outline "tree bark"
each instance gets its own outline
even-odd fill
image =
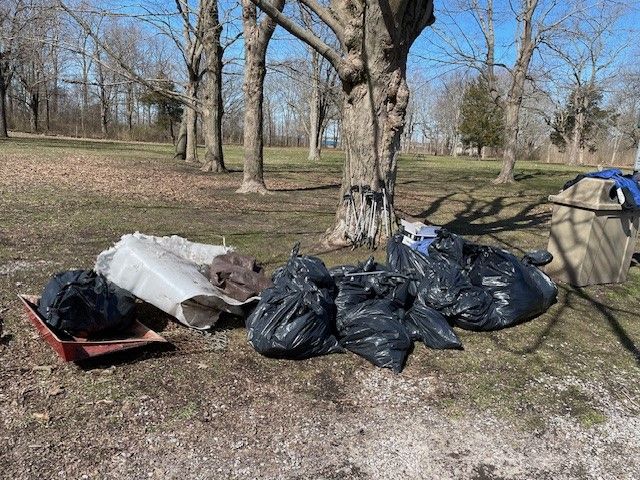
[[[611,166],[615,165],[616,158],[617,156],[621,138],[622,135],[618,134],[616,134],[614,138],[614,139],[611,158],[610,163]]]
[[[227,172],[224,162],[222,146],[222,120],[223,112],[222,85],[223,51],[220,41],[222,26],[219,22],[218,5],[217,0],[207,0],[201,3],[201,7],[204,11],[201,17],[204,28],[204,33],[202,41],[206,73],[203,89],[203,134],[205,142],[205,155],[202,170],[223,173]]]
[[[28,92],[29,98],[30,120],[30,132],[38,132],[39,118],[39,94],[36,90],[36,92]]]
[[[347,31],[346,36],[353,35],[353,41],[348,43],[347,58],[358,59],[352,64],[353,70],[347,66],[340,76],[343,84],[343,104],[342,125],[343,143],[346,155],[338,206],[334,225],[327,233],[326,244],[331,245],[345,245],[352,244],[373,247],[393,232],[396,221],[393,206],[397,167],[397,159],[409,98],[409,91],[406,80],[406,64],[409,48],[422,29],[432,22],[432,4],[428,2],[414,2],[403,11],[390,13],[382,9],[382,2],[367,3],[362,12],[350,5],[346,6],[338,15],[349,19],[349,13],[355,17],[349,23],[363,14],[363,24],[360,30],[353,32]],[[362,197],[359,202],[365,201],[364,217],[371,217],[365,239],[358,233],[358,227],[349,213],[349,202],[344,201],[349,195]],[[376,193],[366,201],[366,195],[356,194],[369,189]],[[386,204],[387,210],[383,213]]]
[[[176,143],[174,159],[182,160],[186,160],[187,136],[187,118],[186,109],[184,109],[182,115],[180,127]]]
[[[196,109],[186,104],[184,107],[186,118],[186,151],[185,162],[194,163],[197,161],[197,114]],[[189,82],[187,89],[187,94],[192,98],[195,104],[196,92],[196,86],[193,82]]]
[[[245,97],[244,126],[244,138],[243,142],[244,152],[244,162],[243,181],[236,193],[266,193],[266,187],[264,182],[263,159],[263,90],[265,71],[265,62],[255,58],[248,60],[250,55],[247,50],[247,60],[245,64],[245,80],[243,89]]]
[[[533,19],[539,0],[524,0],[524,10],[519,18],[522,25],[516,62],[511,72],[511,83],[505,104],[505,144],[502,167],[499,175],[492,183],[497,184],[504,184],[514,182],[513,170],[516,162],[519,128],[519,116],[523,98],[526,78],[532,56],[536,45],[533,38]]]
[[[7,106],[6,103],[6,93],[7,88],[6,77],[3,70],[3,66],[0,60],[0,138],[8,138]]]
[[[511,183],[515,181],[513,173],[516,161],[517,143],[519,124],[519,114],[521,103],[521,96],[519,100],[514,100],[508,98],[505,108],[505,141],[502,166],[499,176],[495,179],[493,183],[498,184],[502,184]]]
[[[575,116],[575,121],[571,138],[570,146],[568,150],[568,165],[577,165],[578,161],[578,157],[580,148],[580,140],[582,128],[582,113],[578,112]]]
[[[267,191],[264,181],[263,158],[263,117],[264,83],[266,72],[266,50],[276,25],[275,20],[268,16],[258,23],[256,6],[249,0],[242,0],[242,11],[245,48],[245,63],[243,87],[245,107],[244,116],[244,162],[243,181],[236,193],[259,193],[263,194]],[[271,5],[280,12],[284,5],[284,0],[272,0]]]
[[[102,138],[107,138],[108,135],[109,95],[107,90],[106,81],[103,68],[101,61],[101,53],[97,44],[96,46],[95,54],[96,66],[96,72],[100,112],[100,123]]]
[[[311,161],[319,161],[321,153],[321,139],[320,135],[322,126],[321,111],[320,84],[320,69],[319,54],[313,49],[311,50],[312,66],[312,81],[309,108],[310,106],[309,127],[309,150],[308,159]]]
[[[187,134],[186,155],[185,160],[190,163],[194,163],[198,161],[197,152],[197,112],[193,109],[185,105],[186,115],[186,136]]]
[[[82,76],[82,83],[81,87],[82,91],[81,100],[81,124],[82,136],[86,138],[86,127],[87,113],[89,102],[89,67],[88,63],[86,59],[86,55],[83,54],[82,59],[83,59]]]
[[[126,92],[125,105],[127,121],[127,128],[130,135],[133,129],[133,105],[134,101],[133,94],[133,83],[127,83]]]

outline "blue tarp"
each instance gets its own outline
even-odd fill
[[[585,174],[584,177],[605,179],[609,179],[614,181],[617,187],[628,192],[636,205],[626,205],[629,207],[636,208],[640,208],[640,187],[636,181],[630,176],[625,176],[621,170],[617,169],[609,169]],[[624,196],[629,199],[628,195]]]

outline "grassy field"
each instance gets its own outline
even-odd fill
[[[627,284],[577,289],[560,284],[559,302],[544,315],[516,328],[484,334],[459,331],[465,351],[436,352],[417,344],[402,375],[379,370],[354,355],[334,355],[298,363],[262,358],[249,347],[241,322],[226,322],[210,337],[181,328],[155,312],[148,315],[176,348],[171,351],[146,352],[82,366],[61,364],[25,321],[15,294],[40,292],[50,275],[64,269],[92,266],[97,254],[124,234],[136,231],[158,235],[178,234],[195,241],[230,244],[262,261],[270,271],[285,261],[294,242],[302,241],[302,252],[319,254],[329,266],[365,259],[371,253],[365,250],[322,252],[317,241],[332,222],[341,170],[341,152],[327,151],[320,163],[309,163],[302,149],[266,149],[266,182],[271,194],[241,196],[234,193],[242,178],[240,147],[225,148],[229,175],[210,175],[171,160],[170,146],[31,138],[0,141],[0,311],[6,336],[0,341],[0,473],[13,478],[640,478],[640,323],[638,319],[640,268],[632,266]],[[401,216],[429,221],[482,243],[500,245],[518,253],[546,247],[551,208],[546,199],[579,171],[564,166],[519,162],[515,186],[492,186],[499,162],[437,157],[405,156],[400,159],[396,205]],[[384,259],[384,249],[373,253]]]

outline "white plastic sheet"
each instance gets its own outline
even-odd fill
[[[242,315],[242,306],[256,299],[257,297],[241,302],[228,297],[219,289],[211,284],[199,270],[197,265],[207,265],[217,256],[232,251],[231,247],[210,245],[192,242],[178,236],[166,237],[155,237],[137,233],[125,235],[111,248],[99,254],[95,266],[95,270],[117,285],[174,317],[187,326],[198,329],[207,329],[215,324],[221,311]]]

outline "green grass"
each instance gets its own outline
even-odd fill
[[[262,260],[270,271],[285,261],[294,242],[302,240],[303,252],[318,253],[318,240],[333,221],[342,164],[342,152],[326,151],[319,163],[308,163],[305,150],[266,148],[266,183],[272,191],[267,196],[234,194],[241,179],[241,147],[225,147],[229,175],[202,174],[195,168],[173,161],[169,145],[20,138],[0,143],[0,258],[0,265],[27,262],[29,266],[0,277],[0,304],[8,306],[6,328],[15,337],[4,352],[20,347],[31,353],[21,362],[51,362],[51,354],[23,330],[15,292],[38,293],[52,272],[73,267],[91,267],[96,255],[122,235],[137,230],[156,235],[178,234],[197,241],[218,243],[223,235],[229,243]],[[607,420],[598,407],[598,398],[579,386],[583,382],[596,382],[616,399],[622,390],[635,398],[640,394],[639,369],[640,322],[636,321],[640,295],[640,270],[633,266],[627,284],[576,289],[561,285],[558,304],[543,316],[516,328],[486,334],[460,332],[465,352],[435,352],[417,344],[405,371],[407,375],[435,375],[441,388],[433,403],[454,417],[478,409],[515,419],[526,429],[544,428],[544,419],[553,414],[574,416],[585,428]],[[396,207],[402,216],[429,221],[483,243],[501,245],[517,253],[546,247],[551,209],[546,198],[582,170],[563,166],[519,161],[516,185],[495,186],[490,183],[501,167],[498,161],[405,155],[399,161]],[[346,373],[365,366],[345,357],[328,357],[311,363],[284,364],[261,358],[246,348],[241,327],[232,333],[232,347],[250,372],[310,386],[305,397],[322,398],[321,380],[334,388],[326,375],[318,377],[309,368]],[[170,356],[153,360],[162,363],[172,391],[188,391],[194,377],[182,370],[183,360]],[[225,360],[204,352],[200,361],[217,365],[215,369],[198,371],[198,381],[215,388],[216,377],[236,375]],[[344,250],[319,254],[329,266],[365,259],[371,252]],[[155,388],[133,372],[131,381],[119,377],[118,396],[133,397],[137,387],[150,392]],[[189,403],[175,414],[184,421],[193,415],[193,404]],[[86,161],[86,171],[75,184],[69,180]],[[101,167],[105,170],[98,178],[91,173]],[[382,259],[386,253],[380,248],[373,254]],[[29,173],[45,167],[46,174]]]

